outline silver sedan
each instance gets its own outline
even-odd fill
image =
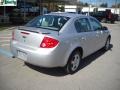
[[[66,13],[52,13],[41,16],[39,16],[35,18],[25,25],[19,27],[13,31],[11,43],[11,51],[15,57],[16,57],[23,60],[28,63],[39,66],[44,67],[50,67],[48,68],[55,67],[64,67],[67,72],[71,74],[76,72],[78,69],[80,65],[82,59],[100,49],[104,47],[105,50],[108,50],[109,48],[111,36],[109,31],[107,27],[103,27],[99,22],[99,21],[92,17],[78,14]]]

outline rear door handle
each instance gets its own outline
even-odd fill
[[[96,37],[100,37],[98,36],[102,33],[100,32],[96,32]]]
[[[86,40],[86,37],[83,37],[80,39],[85,40]]]

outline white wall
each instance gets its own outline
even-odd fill
[[[77,12],[77,6],[75,5],[65,5],[64,9],[65,7],[65,12]]]
[[[107,9],[111,9],[112,14],[113,13],[120,14],[120,8],[115,8],[117,9],[113,8],[106,8],[98,7],[98,11],[105,11]],[[89,7],[83,7],[82,10],[82,12],[88,12],[89,11]],[[90,12],[93,12],[94,8],[97,8],[95,7],[91,7],[90,10]]]

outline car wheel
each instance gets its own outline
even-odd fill
[[[79,68],[81,60],[81,56],[80,51],[77,50],[73,52],[70,56],[67,64],[65,68],[65,69],[67,73],[68,74],[72,74],[76,72]]]
[[[104,48],[106,51],[109,50],[110,44],[110,38],[108,38],[105,44],[105,47]]]

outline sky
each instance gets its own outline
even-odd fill
[[[98,5],[102,3],[107,3],[109,8],[110,7],[114,4],[115,4],[115,2],[116,0],[81,0],[79,1],[86,3],[84,2],[90,3],[94,5]],[[117,0],[117,2],[118,3],[120,3],[120,0]]]

